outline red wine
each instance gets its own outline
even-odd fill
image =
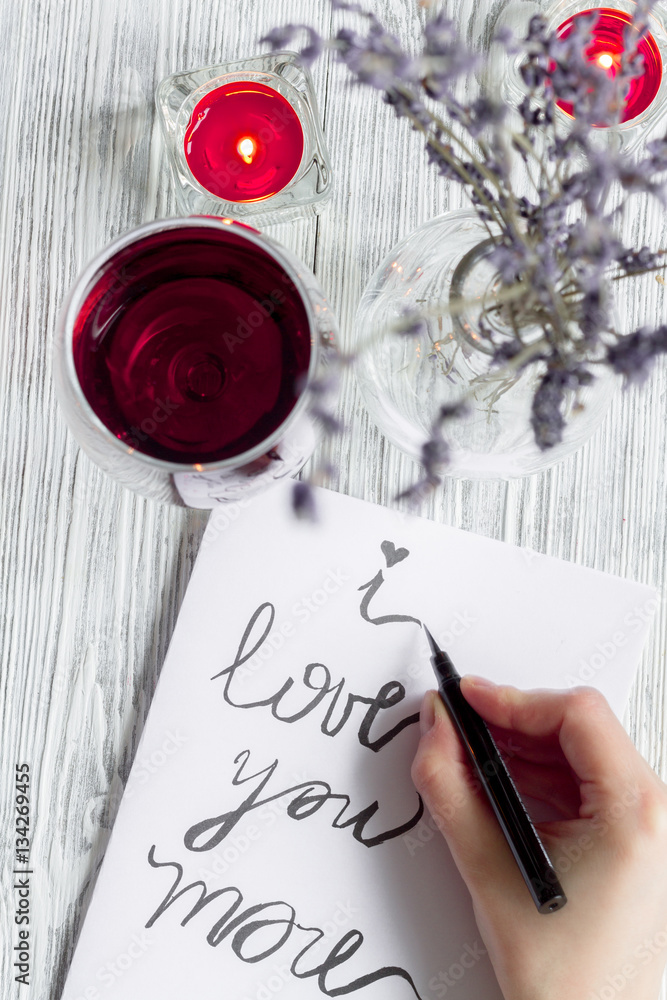
[[[576,20],[585,16],[598,15],[598,19],[591,32],[591,42],[585,52],[587,60],[600,66],[600,71],[615,76],[625,49],[624,42],[624,32],[632,20],[631,15],[622,10],[603,8],[595,8],[575,14],[560,25],[557,32],[559,37],[566,38],[571,32]],[[662,60],[655,38],[649,33],[636,45],[639,68],[643,67],[643,73],[631,81],[619,122],[626,122],[639,115],[649,106],[656,96],[662,80]],[[573,115],[573,104],[563,100],[557,100],[558,107],[569,115]]]
[[[193,175],[201,185],[216,196],[229,201],[242,202],[263,200],[283,189],[292,179],[300,166],[304,145],[303,129],[295,110],[282,94],[270,87],[251,81],[238,81],[223,85],[211,91],[197,103],[189,122],[184,140],[186,160]]]
[[[202,464],[240,455],[269,437],[284,421],[296,403],[310,363],[310,327],[305,307],[296,286],[272,256],[231,227],[225,231],[192,227],[152,234],[122,250],[107,264],[89,292],[75,324],[73,346],[76,372],[85,396],[98,417],[119,440],[147,455],[179,463]]]

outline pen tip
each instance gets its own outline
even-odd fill
[[[424,630],[428,639],[431,649],[434,655],[437,655],[440,651],[438,646],[430,632],[427,627],[423,625]]]

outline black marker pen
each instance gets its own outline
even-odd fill
[[[562,908],[567,901],[552,864],[527,812],[495,742],[484,720],[468,703],[460,690],[460,677],[447,653],[439,649],[428,629],[424,626],[433,654],[431,660],[438,682],[440,696],[465,747],[470,761],[481,783],[539,912],[547,914]]]

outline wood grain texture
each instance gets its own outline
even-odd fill
[[[49,368],[49,340],[64,293],[85,261],[112,237],[141,221],[175,213],[153,106],[155,86],[167,73],[253,54],[264,31],[287,21],[306,21],[325,29],[331,17],[327,0],[61,0],[16,0],[0,4],[0,43],[6,86],[0,142],[0,602],[2,620],[0,675],[0,843],[2,850],[0,997],[57,1000],[206,522],[206,513],[165,508],[139,498],[110,482],[78,451],[56,408]],[[448,481],[422,511],[433,519],[662,587],[667,573],[667,382],[664,368],[641,393],[619,393],[604,425],[582,452],[542,475],[513,483]],[[460,194],[435,180],[415,136],[370,93],[350,88],[340,68],[323,61],[315,67],[315,82],[335,171],[335,194],[320,220],[274,226],[271,231],[315,269],[340,318],[343,342],[351,343],[354,312],[364,285],[383,256],[398,239],[435,214],[461,205]],[[350,433],[326,446],[337,470],[329,485],[352,495],[387,504],[417,471],[371,424],[351,376],[343,387],[340,408]],[[28,993],[13,982],[11,864],[13,849],[12,777],[15,761],[29,761],[33,772],[33,981]],[[667,778],[665,659],[667,620],[662,603],[632,694],[626,721],[634,742],[656,770]],[[645,314],[667,316],[662,289],[654,284],[624,297],[618,305],[629,325]],[[374,7],[405,38],[413,37],[422,14],[410,0],[375,0]],[[665,237],[662,213],[640,204],[627,225],[637,239]],[[476,14],[490,17],[498,5],[483,0]],[[464,22],[475,5],[467,0],[455,7]]]

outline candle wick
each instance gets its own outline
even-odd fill
[[[242,158],[247,164],[251,164],[257,151],[257,144],[251,137],[248,136],[241,138],[237,144],[237,150]]]

